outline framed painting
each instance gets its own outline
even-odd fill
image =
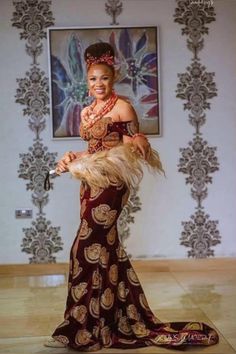
[[[160,101],[159,43],[158,27],[154,26],[147,26],[143,27],[109,27],[57,28],[48,28],[49,68],[50,104],[52,127],[52,138],[56,139],[75,138],[79,138],[80,115],[82,108],[91,103],[92,98],[88,96],[87,82],[86,77],[86,65],[83,59],[83,55],[86,47],[95,42],[107,42],[111,44],[115,51],[115,64],[116,74],[115,90],[118,96],[130,101],[136,111],[139,121],[140,131],[150,136],[161,136]]]

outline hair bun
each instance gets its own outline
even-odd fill
[[[110,44],[105,42],[99,42],[89,46],[85,51],[84,56],[84,58],[88,66],[95,64],[103,63],[113,67],[114,65],[114,50]]]

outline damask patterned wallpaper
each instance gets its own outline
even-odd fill
[[[15,8],[12,19],[12,25],[20,30],[20,39],[26,41],[25,46],[26,55],[30,56],[32,61],[30,66],[24,77],[17,79],[16,102],[24,106],[22,114],[28,118],[28,126],[33,135],[32,139],[32,143],[27,152],[20,154],[19,178],[26,180],[26,189],[32,192],[31,197],[31,202],[38,208],[37,216],[29,228],[23,228],[24,236],[22,243],[22,251],[30,255],[29,260],[30,263],[48,263],[55,262],[56,258],[54,254],[61,250],[63,245],[61,237],[59,234],[60,227],[53,227],[45,215],[44,208],[49,201],[49,194],[44,189],[44,179],[47,171],[54,168],[57,154],[49,152],[41,136],[42,131],[45,129],[49,112],[49,96],[48,79],[40,68],[37,58],[44,53],[42,39],[46,38],[46,29],[54,24],[54,19],[52,14],[50,1],[30,0],[24,1],[13,1]],[[53,188],[52,182],[50,187]]]
[[[199,55],[204,45],[204,35],[208,34],[209,30],[206,25],[216,20],[214,8],[210,3],[206,1],[198,2],[190,0],[177,0],[177,7],[175,10],[174,21],[183,26],[182,31],[182,35],[188,36],[187,43],[187,49],[192,52],[192,59],[187,68],[185,73],[178,74],[179,80],[176,97],[185,100],[184,109],[189,111],[189,122],[192,126],[194,130],[193,135],[188,147],[180,149],[181,155],[178,167],[178,171],[186,175],[186,184],[191,184],[191,196],[196,202],[196,211],[191,215],[190,220],[182,222],[183,230],[180,240],[180,244],[189,248],[188,257],[203,258],[214,256],[214,251],[213,247],[221,242],[221,238],[217,229],[218,221],[211,220],[203,205],[203,201],[208,195],[207,185],[212,182],[212,178],[211,174],[215,172],[219,169],[219,164],[216,155],[216,147],[211,147],[203,137],[201,128],[206,122],[206,111],[211,108],[210,99],[217,95],[217,90],[215,82],[213,81],[215,74],[211,72],[207,72],[205,67],[201,62]]]

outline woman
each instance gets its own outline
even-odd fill
[[[146,137],[138,132],[138,122],[136,114],[131,104],[120,98],[112,91],[115,77],[113,48],[108,43],[98,43],[88,47],[85,52],[85,57],[87,68],[88,85],[90,93],[95,99],[93,103],[82,111],[81,118],[81,137],[88,141],[88,151],[80,153],[67,152],[57,165],[57,170],[59,174],[68,170],[83,181],[81,185],[81,224],[71,250],[70,259],[69,287],[64,320],[55,330],[50,341],[45,346],[58,347],[68,346],[81,351],[95,351],[105,347],[121,348],[126,349],[154,345],[173,347],[188,345],[210,345],[218,342],[218,334],[206,324],[194,322],[163,323],[158,320],[150,309],[142,288],[125,251],[119,241],[117,233],[117,219],[128,198],[130,186],[139,182],[142,175],[140,161],[144,159],[158,170],[163,171],[157,155],[154,154]]]

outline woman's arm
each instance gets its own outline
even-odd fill
[[[149,143],[147,138],[144,134],[140,134],[139,131],[139,125],[137,115],[132,105],[125,101],[121,100],[117,103],[119,104],[118,110],[119,108],[119,115],[120,121],[132,121],[132,129],[133,135],[132,137],[125,135],[123,137],[123,141],[124,143],[128,143],[132,142],[137,148],[141,153],[144,158],[147,159],[150,153],[150,143]]]
[[[57,174],[60,174],[64,172],[68,172],[68,164],[72,162],[73,160],[78,159],[87,154],[89,152],[85,151],[79,152],[75,152],[69,151],[71,152],[66,152],[58,162],[55,170]]]

